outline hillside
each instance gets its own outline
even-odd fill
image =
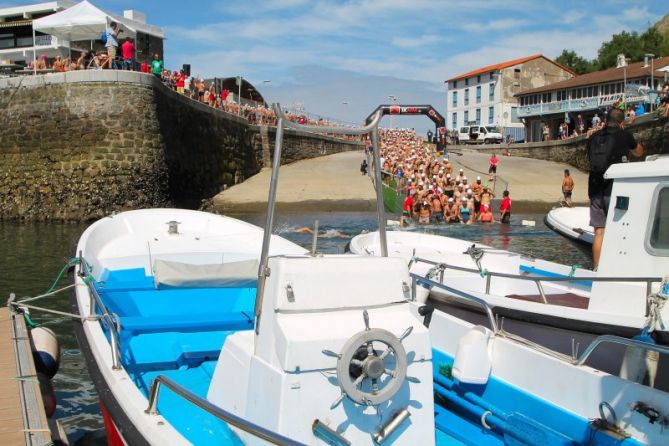
[[[668,13],[654,25],[657,29],[666,35],[669,35],[669,13]]]

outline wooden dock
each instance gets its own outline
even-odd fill
[[[45,412],[31,351],[30,343],[25,322],[22,316],[12,314],[7,307],[1,307],[0,312],[0,446],[19,445],[38,445],[42,446],[53,442],[50,428]]]

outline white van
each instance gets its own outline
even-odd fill
[[[503,141],[503,137],[499,130],[496,126],[464,126],[459,128],[459,143],[468,144],[487,144],[500,143]]]

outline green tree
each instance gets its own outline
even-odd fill
[[[614,34],[611,40],[603,43],[598,52],[597,64],[599,70],[610,68],[616,66],[617,58],[617,54],[624,54],[632,62],[637,62],[643,59],[644,52],[641,39],[637,32],[631,32],[623,31],[619,34]]]
[[[578,55],[574,50],[570,50],[564,49],[562,52],[555,60],[559,63],[569,68],[579,75],[588,73],[594,70],[594,63]]]
[[[650,53],[658,57],[669,55],[669,36],[659,31],[656,26],[648,28],[640,37],[641,46],[644,53]]]

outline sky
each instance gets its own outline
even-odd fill
[[[565,47],[589,58],[594,58],[601,43],[622,30],[642,31],[669,12],[667,0],[604,0],[593,2],[570,0],[338,0],[198,0],[194,2],[167,0],[90,0],[98,7],[119,15],[125,8],[145,12],[149,23],[165,27],[165,66],[175,69],[186,63],[191,64],[193,73],[209,78],[242,75],[255,85],[268,102],[279,102],[284,106],[298,106],[314,114],[360,124],[380,103],[389,103],[388,96],[395,96],[399,104],[431,104],[445,116],[446,100],[445,79],[490,64],[538,53],[554,59]],[[425,118],[396,118],[394,125],[425,131],[433,125]],[[25,1],[0,0],[0,7],[29,3]],[[387,116],[382,124],[389,125]]]

